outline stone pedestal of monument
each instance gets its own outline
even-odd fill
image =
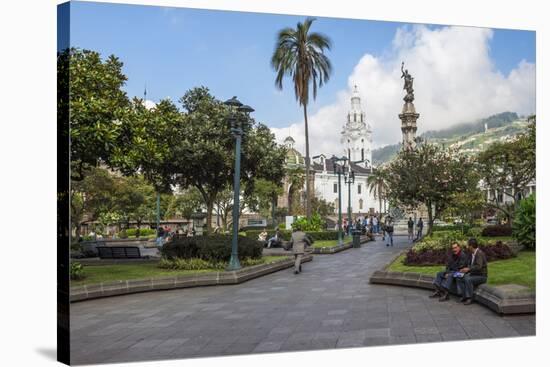
[[[403,107],[402,113],[398,115],[402,123],[401,127],[403,139],[402,143],[405,150],[410,150],[415,149],[416,145],[417,120],[419,116],[419,113],[416,113],[415,107],[412,101],[406,101]]]

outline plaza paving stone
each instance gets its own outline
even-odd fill
[[[366,244],[360,249],[350,249],[337,254],[316,256],[313,262],[304,264],[302,274],[294,275],[291,269],[281,271],[237,285],[195,288],[136,294],[87,301],[71,304],[71,355],[73,364],[106,363],[245,354],[418,343],[536,335],[535,315],[501,316],[478,304],[467,306],[451,301],[443,303],[428,298],[429,291],[412,288],[369,284],[368,280],[373,271],[378,270],[408,246],[404,237],[396,237],[395,246],[388,248],[380,239]]]

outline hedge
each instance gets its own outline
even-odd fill
[[[315,241],[320,240],[318,241],[325,240],[338,240],[338,231],[306,231],[305,233],[309,235]],[[260,230],[249,230],[245,232],[248,238],[258,239],[259,234],[264,231]],[[280,233],[284,241],[288,241],[291,239],[292,231],[286,230],[281,230]],[[274,236],[275,232],[274,230],[267,230],[268,235],[267,238],[268,239]]]
[[[472,226],[468,224],[463,224],[465,225],[435,225],[431,228],[433,232],[446,231],[464,231],[464,233],[468,232],[472,227]]]
[[[405,258],[403,262],[406,265],[445,265],[450,254],[450,249],[437,248],[424,250],[425,251],[417,251],[413,248],[407,251]],[[499,241],[494,244],[480,245],[479,248],[487,255],[487,261],[491,261],[507,259],[515,256],[513,252],[509,246]]]
[[[482,236],[487,237],[495,237],[508,236],[512,236],[512,229],[510,226],[504,225],[492,225],[490,226],[486,226],[482,231]]]
[[[174,239],[164,244],[161,250],[162,256],[167,259],[183,258],[184,259],[196,258],[212,262],[216,262],[229,261],[231,254],[231,243],[232,239],[231,235],[210,235],[208,236],[196,236],[192,237],[174,236]],[[257,239],[243,236],[238,236],[238,251],[239,259],[249,258],[254,259],[261,258],[263,246]]]

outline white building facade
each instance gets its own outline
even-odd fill
[[[365,111],[362,106],[357,86],[355,86],[351,98],[351,107],[346,116],[340,136],[343,156],[349,159],[346,165],[349,172],[353,171],[355,178],[354,182],[348,186],[345,182],[343,174],[341,178],[341,198],[342,211],[345,217],[348,210],[348,198],[351,193],[351,206],[354,216],[380,212],[378,199],[369,191],[367,179],[373,173],[372,160],[372,133],[370,125],[367,120]],[[322,154],[312,158],[311,170],[313,174],[313,186],[315,196],[333,204],[336,210],[334,214],[338,213],[338,175],[334,173],[334,159]],[[285,145],[291,154],[287,158],[287,165],[294,166],[298,163],[303,163],[303,159],[293,157],[298,153],[294,147],[294,139],[288,136],[285,140]],[[281,197],[278,205],[285,204],[285,197]]]

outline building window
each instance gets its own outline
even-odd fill
[[[348,160],[351,161],[351,149],[348,148]]]
[[[338,192],[338,187],[337,183],[334,183],[333,186],[333,192],[336,193]]]
[[[364,160],[365,158],[364,157],[364,148],[362,148],[361,151],[361,160],[365,161]]]
[[[335,210],[338,210],[338,199],[335,199]]]
[[[358,188],[358,194],[361,194],[361,186],[359,183]]]
[[[359,210],[362,210],[363,208],[363,199],[360,199],[359,202]]]
[[[498,192],[497,197],[497,202],[502,203],[503,201],[503,196],[502,192]]]

